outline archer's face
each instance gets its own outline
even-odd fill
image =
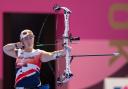
[[[23,45],[24,43],[25,48],[33,48],[34,44],[34,35],[29,35],[25,37],[22,39]]]

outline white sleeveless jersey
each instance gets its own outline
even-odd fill
[[[16,75],[15,83],[17,83],[23,79],[27,77],[31,76],[38,72],[40,72],[41,62],[41,50],[37,49],[33,49],[32,52],[25,52],[24,50],[20,49],[18,49],[18,55],[16,61],[16,66],[17,70]]]

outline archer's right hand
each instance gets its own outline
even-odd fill
[[[23,49],[23,45],[24,46],[22,42],[17,42],[16,44],[15,42],[15,47],[18,49]]]

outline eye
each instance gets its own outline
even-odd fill
[[[29,36],[30,39],[34,38],[34,36]]]
[[[33,34],[31,37],[32,38],[34,38]]]

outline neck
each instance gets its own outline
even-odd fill
[[[24,51],[29,52],[30,52],[34,49],[32,48],[25,48]]]

